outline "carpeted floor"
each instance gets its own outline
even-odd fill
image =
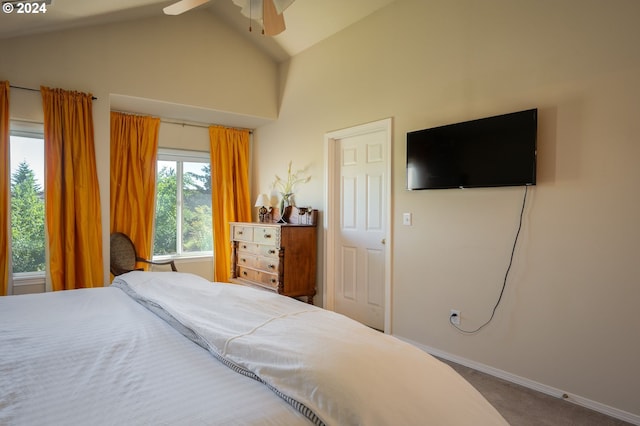
[[[551,396],[521,386],[446,360],[442,360],[451,366],[484,395],[487,400],[495,407],[512,426],[628,426],[628,423]]]

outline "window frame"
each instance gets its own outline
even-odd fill
[[[46,212],[45,215],[45,254],[45,271],[13,272],[13,265],[11,269],[13,287],[37,285],[45,286],[47,273],[49,255],[48,250],[46,226]],[[9,127],[9,143],[11,148],[11,136],[23,137],[42,140],[44,150],[44,123],[18,120],[11,119]],[[13,241],[11,238],[11,245],[13,248]],[[43,190],[46,183],[43,181]],[[11,180],[11,170],[9,170],[10,178]],[[9,155],[11,156],[11,151]]]
[[[157,261],[177,259],[182,260],[195,260],[203,258],[213,258],[214,254],[213,249],[209,251],[189,252],[183,252],[182,249],[183,238],[182,234],[183,220],[183,175],[184,171],[183,166],[183,162],[208,163],[211,167],[211,159],[210,152],[204,151],[187,150],[171,148],[158,148],[156,163],[163,161],[176,161],[176,185],[177,191],[176,198],[176,253],[164,255],[155,255],[155,245],[151,248],[154,252],[152,255],[152,260]],[[157,200],[157,187],[158,183],[156,179],[156,198],[154,201],[154,220],[153,235],[155,241],[155,212]],[[213,239],[213,229],[212,231],[212,241]]]

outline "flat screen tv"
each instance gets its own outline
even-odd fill
[[[410,190],[535,185],[536,175],[537,108],[518,112],[415,131],[407,133],[406,145],[407,153],[407,185]]]

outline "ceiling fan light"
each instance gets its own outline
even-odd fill
[[[235,5],[241,8],[241,12],[245,17],[252,18],[256,18],[255,11],[263,11],[263,0],[232,0]],[[277,14],[281,14],[296,0],[272,0],[272,2],[275,7]]]
[[[233,3],[237,6],[241,8],[241,12],[246,18],[254,19],[258,18],[254,12],[258,11],[262,12],[263,8],[262,0],[233,0]]]
[[[263,29],[262,33],[269,36],[277,35],[286,29],[282,12],[296,0],[232,0],[235,5],[241,8],[241,14],[250,19],[254,19],[262,22]],[[251,32],[251,23],[249,29]]]

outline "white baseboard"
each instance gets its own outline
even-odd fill
[[[553,387],[525,378],[521,377],[505,371],[461,357],[427,346],[399,336],[394,336],[430,354],[476,370],[522,386],[561,399],[630,423],[636,425],[640,425],[640,415],[633,414],[583,397],[578,395],[574,395]]]

